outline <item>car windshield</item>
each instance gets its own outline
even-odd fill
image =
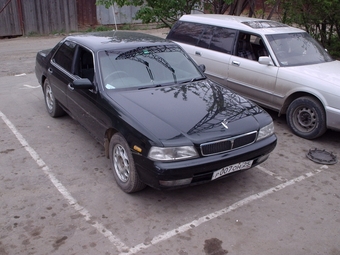
[[[104,51],[99,53],[99,61],[101,73],[105,88],[108,89],[146,88],[150,86],[160,86],[193,81],[193,80],[205,78],[195,65],[188,57],[186,53],[184,53],[182,49],[175,45],[171,46],[166,46],[162,45],[160,46],[138,47],[139,48],[117,51]]]
[[[307,65],[328,62],[333,60],[322,46],[307,33],[288,33],[286,34],[280,34],[268,35],[266,36],[281,66],[292,66]]]

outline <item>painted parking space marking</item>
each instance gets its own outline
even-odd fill
[[[255,194],[245,198],[227,207],[201,217],[198,219],[183,225],[177,228],[154,237],[148,244],[142,243],[130,248],[128,252],[121,253],[120,255],[131,255],[146,249],[158,243],[165,241],[170,238],[195,228],[218,217],[222,216],[254,201],[274,193],[294,184],[298,183],[321,172],[325,169],[329,168],[324,164],[320,169],[316,169],[315,171],[306,173],[306,174],[285,182],[269,189]]]
[[[16,77],[26,76],[26,73],[22,73],[14,75]]]
[[[201,225],[244,206],[252,202],[274,193],[292,185],[296,184],[323,171],[329,167],[324,165],[319,168],[291,180],[288,180],[262,167],[258,166],[256,167],[261,171],[283,182],[276,186],[261,192],[254,194],[239,201],[229,206],[201,217],[198,219],[190,222],[172,230],[160,234],[154,237],[150,242],[138,244],[132,247],[129,247],[121,241],[119,237],[115,236],[111,231],[106,228],[99,222],[91,220],[92,216],[87,209],[82,206],[77,202],[63,185],[55,176],[50,169],[40,157],[37,153],[28,143],[6,116],[0,111],[0,116],[4,122],[12,132],[20,143],[30,155],[37,164],[45,173],[56,188],[73,208],[82,215],[85,220],[112,243],[121,255],[131,255],[147,249],[161,242],[163,242],[171,238]]]
[[[75,198],[72,197],[72,196],[65,187],[55,176],[50,169],[40,157],[37,152],[33,149],[19,132],[17,129],[4,114],[0,110],[0,116],[4,122],[9,128],[15,136],[20,143],[30,155],[37,164],[44,172],[48,177],[53,184],[57,189],[63,196],[72,207],[83,216],[86,221],[94,227],[97,231],[103,235],[116,247],[119,252],[127,251],[129,248],[117,237],[109,230],[100,223],[96,221],[92,221],[92,216],[87,209],[80,205]]]
[[[42,87],[40,85],[36,86],[29,85],[27,84],[22,85],[26,88],[21,88],[22,89],[27,89],[27,88],[30,89],[34,89]]]
[[[289,180],[285,178],[280,176],[275,173],[274,173],[259,165],[257,165],[256,168],[257,168],[263,172],[283,182],[287,182]]]

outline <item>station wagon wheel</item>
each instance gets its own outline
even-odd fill
[[[58,100],[55,97],[48,79],[45,79],[43,88],[44,96],[46,107],[48,112],[51,117],[58,117],[64,115],[65,113],[64,111],[59,104]]]
[[[111,164],[113,171],[114,176],[117,183],[122,190],[127,193],[132,193],[141,190],[147,186],[141,181],[135,168],[133,158],[128,145],[124,138],[120,134],[116,134],[111,137],[110,143],[110,158]]]
[[[295,134],[306,139],[314,139],[320,136],[325,133],[327,129],[326,122],[326,117],[324,109],[321,103],[315,98],[306,96],[295,99],[289,106],[287,112],[286,118],[289,126]]]

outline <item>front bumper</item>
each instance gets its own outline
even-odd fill
[[[328,128],[333,130],[340,131],[340,110],[334,108],[328,107],[326,107],[327,125]]]
[[[155,162],[138,154],[134,154],[134,157],[136,169],[142,181],[146,184],[157,189],[171,189],[199,184],[211,181],[212,179],[213,172],[227,166],[246,161],[253,160],[251,168],[263,162],[266,158],[274,149],[278,140],[274,134],[272,136],[245,147],[217,155],[202,157],[188,160],[173,162]],[[160,183],[186,179],[187,179],[192,178],[191,182],[185,185],[171,186],[165,186]],[[223,178],[230,175],[230,174],[220,177]]]

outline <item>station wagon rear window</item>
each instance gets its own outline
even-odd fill
[[[231,54],[232,52],[236,36],[236,30],[228,28],[202,24],[189,22],[184,22],[178,21],[175,25],[169,34],[167,38],[168,39],[208,49],[214,50],[219,52]]]

